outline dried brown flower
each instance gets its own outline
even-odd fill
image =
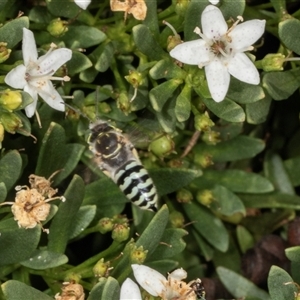
[[[146,19],[147,7],[144,0],[126,0],[122,1],[118,0],[110,0],[110,4],[112,12],[113,11],[124,11],[125,13],[124,17],[125,21],[127,18],[127,14],[132,14],[136,20],[142,20]]]
[[[83,288],[80,284],[67,282],[64,282],[62,287],[62,291],[61,294],[59,294],[55,295],[55,300],[84,300],[85,296]]]

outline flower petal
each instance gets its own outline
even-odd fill
[[[207,38],[215,40],[219,40],[221,36],[222,36],[227,32],[228,28],[227,24],[220,9],[212,5],[208,5],[204,10],[201,16],[202,31]]]
[[[165,290],[165,286],[164,283],[166,282],[166,278],[161,274],[155,270],[143,265],[140,265],[134,264],[130,267],[132,267],[135,278],[140,285],[150,294],[154,296],[158,296],[159,295]]]
[[[230,32],[229,36],[230,36],[232,40],[231,45],[234,50],[242,52],[245,51],[261,37],[264,32],[265,28],[265,25],[266,21],[264,20],[251,20],[238,25]]]
[[[234,55],[234,57],[229,61],[228,66],[228,72],[233,76],[239,80],[250,84],[255,84],[255,85],[259,84],[260,80],[260,77],[258,71],[253,63],[248,57],[246,54],[242,53],[238,53]]]
[[[31,62],[36,62],[37,60],[38,55],[35,41],[34,37],[33,32],[25,28],[23,28],[23,38],[22,51],[24,63],[25,67],[26,66]]]
[[[65,111],[65,107],[64,102],[60,95],[53,86],[51,81],[45,81],[44,85],[38,90],[38,93],[45,102],[51,107],[56,110],[61,111]]]
[[[205,65],[209,60],[209,49],[206,45],[205,41],[201,39],[185,42],[176,46],[175,48],[170,51],[170,56],[174,58],[183,63],[189,64],[192,65]]]
[[[227,69],[221,61],[217,59],[215,59],[215,60],[205,67],[205,71],[209,89],[212,97],[216,102],[221,102],[225,97],[227,93],[229,86],[230,80],[230,76],[227,70]]]
[[[210,3],[214,5],[217,5],[219,2],[219,0],[209,0]]]
[[[181,280],[186,278],[187,277],[187,273],[184,269],[180,268],[181,269],[177,269],[170,273],[168,277],[170,277],[177,280],[181,281]]]
[[[91,2],[91,0],[74,0],[75,3],[81,8],[85,10],[87,7]]]
[[[59,49],[53,50],[49,50],[46,54],[40,57],[39,56],[38,62],[39,68],[35,68],[35,69],[31,71],[31,75],[51,75],[55,73],[57,69],[71,59],[72,55],[72,51],[66,48],[61,48]]]
[[[120,296],[120,300],[142,300],[141,294],[139,288],[137,284],[129,278],[127,278],[124,282],[121,287]]]
[[[27,83],[25,79],[26,68],[24,65],[20,65],[10,71],[6,76],[4,80],[5,80],[5,83],[14,88],[19,89],[23,89],[24,87]]]
[[[32,97],[34,101],[25,107],[25,111],[28,118],[32,117],[34,114],[36,110],[37,103],[38,97],[36,90],[34,87],[29,87],[31,86],[27,85],[24,87],[24,91],[28,93]]]

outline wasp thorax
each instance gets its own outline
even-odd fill
[[[104,134],[100,134],[96,140],[95,149],[98,153],[100,153],[104,156],[112,156],[117,154],[121,147],[121,142],[118,136],[119,135],[117,135],[113,133],[106,133]]]

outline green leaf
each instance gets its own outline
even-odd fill
[[[257,139],[252,137],[240,135],[232,139],[223,141],[215,145],[199,144],[194,147],[195,155],[195,161],[199,155],[200,161],[203,156],[210,156],[214,162],[221,162],[234,161],[249,158],[251,158],[255,156],[259,153],[264,150],[265,144],[263,140]]]
[[[176,99],[175,112],[176,117],[179,122],[183,122],[187,120],[189,118],[191,110],[191,90],[190,86],[186,84],[179,95]]]
[[[101,51],[97,57],[97,59],[94,65],[95,69],[100,72],[105,72],[110,66],[112,62],[114,56],[114,52],[115,50],[111,41],[110,43],[109,43],[102,45],[97,49],[93,53],[93,55],[97,54],[100,50]]]
[[[0,28],[1,43],[2,42],[6,42],[7,44],[7,48],[11,49],[12,48],[23,39],[23,28],[29,28],[29,21],[28,17],[21,17],[12,20],[8,22]]]
[[[182,238],[184,236],[188,234],[189,233],[185,230],[178,228],[169,228],[165,230],[163,235],[161,239],[162,244],[160,243],[155,250],[154,253],[147,257],[150,261],[162,260],[166,258],[171,258],[180,253],[185,249],[186,245],[186,244]],[[172,246],[167,247],[165,246],[167,245],[171,245]]]
[[[17,180],[18,180],[22,170],[22,159],[18,151],[14,150],[9,152],[2,157],[0,161],[0,182],[4,183],[6,187],[6,190],[9,191],[15,184]]]
[[[293,279],[292,278],[287,272],[279,267],[275,266],[272,266],[269,273],[268,280],[268,287],[270,295],[272,300],[289,300],[294,299],[294,292],[298,292],[296,287],[293,283]],[[286,284],[286,283],[291,283],[287,285]]]
[[[196,178],[202,175],[202,172],[199,170],[184,169],[166,168],[161,169],[155,169],[149,170],[149,173],[154,182],[157,189],[159,195],[162,196],[174,192],[183,187],[187,185],[191,182]]]
[[[300,22],[298,19],[292,18],[293,19],[288,19],[283,21],[279,23],[278,30],[279,37],[283,44],[290,50],[300,55],[300,48],[299,44],[295,38],[299,34],[300,28]]]
[[[296,246],[294,247],[286,248],[285,251],[285,253],[287,257],[290,261],[300,263],[300,246]]]
[[[36,248],[39,242],[41,234],[41,227],[37,226],[31,229],[19,228],[16,221],[11,218],[1,222],[0,225],[1,236],[0,251],[0,266],[9,265],[9,264],[18,263],[24,260],[29,259],[33,252]]]
[[[249,249],[254,247],[255,242],[253,237],[249,231],[244,227],[240,225],[238,225],[236,229],[236,234],[239,245],[240,248],[242,253],[244,253]]]
[[[279,155],[274,153],[268,152],[266,155],[264,162],[264,172],[267,178],[271,181],[274,186],[276,191],[287,194],[291,195],[295,195],[295,192],[292,184],[286,171],[284,167],[283,162]]]
[[[274,190],[274,188],[270,181],[264,177],[258,174],[254,173],[246,172],[241,170],[237,170],[231,169],[233,170],[207,170],[204,172],[203,179],[209,180],[221,185],[225,187],[234,192],[243,193],[254,193],[252,194],[266,193],[270,192]],[[200,179],[193,182],[193,184],[197,184],[198,180],[201,184]]]
[[[95,217],[97,208],[96,205],[88,205],[84,206],[81,206],[78,212],[75,217],[75,223],[73,227],[71,228],[70,237],[68,238],[72,239],[79,235],[82,231],[86,229]]]
[[[151,89],[149,93],[150,103],[151,101],[152,106],[156,111],[161,112],[164,106],[168,100],[172,95],[177,88],[182,82],[182,80],[172,79],[171,79]]]
[[[0,203],[5,201],[7,195],[7,191],[6,186],[4,182],[0,182]]]
[[[145,2],[147,6],[147,12],[145,20],[143,22],[144,25],[148,27],[153,34],[157,37],[159,36],[159,24],[157,10],[157,0],[145,0]]]
[[[268,294],[263,290],[254,285],[251,281],[232,271],[228,269],[222,267],[218,267],[217,270],[218,275],[223,284],[230,293],[236,298],[244,298],[249,299],[251,298],[263,300],[270,300],[270,298]]]
[[[79,52],[73,52],[71,60],[67,62],[66,66],[67,64],[68,73],[70,76],[74,76],[74,75],[83,71],[94,65],[92,63],[87,56]]]
[[[210,111],[220,118],[227,121],[232,122],[244,122],[245,120],[245,113],[242,107],[233,101],[229,99],[226,99],[219,103],[215,102],[213,99],[209,99],[203,98],[203,101]],[[197,93],[197,89],[195,89],[196,91]]]
[[[296,68],[291,70],[279,72],[271,72],[264,74],[262,81],[263,82],[263,86],[274,100],[284,100],[288,98],[299,88],[300,84],[300,68]]]
[[[107,277],[109,278],[100,278],[99,281],[93,288],[89,294],[87,300],[119,300],[120,296],[120,287],[117,280],[116,279],[112,277]]]
[[[169,59],[164,59],[159,61],[149,70],[149,72],[150,76],[154,79],[156,80],[164,78],[169,79],[175,78],[178,79],[185,79],[187,75],[187,74],[183,69],[178,66],[172,61]]]
[[[6,300],[21,300],[28,299],[49,300],[53,300],[53,298],[45,294],[40,291],[25,284],[19,281],[13,280],[9,280],[2,284],[1,287]]]
[[[256,102],[246,104],[245,109],[247,122],[250,124],[258,124],[262,123],[266,121],[268,117],[270,108],[272,101],[271,97],[267,94],[265,98]]]
[[[244,195],[240,194],[239,196],[243,202],[246,207],[259,208],[282,208],[295,209],[299,210],[300,208],[300,197],[298,196],[279,193],[269,193],[271,194],[261,195]]]
[[[67,189],[64,195],[67,200],[59,205],[59,209],[57,213],[53,219],[51,223],[50,230],[48,237],[49,241],[48,246],[48,250],[59,253],[64,253],[66,247],[69,239],[71,231],[71,227],[75,226],[76,216],[82,202],[84,194],[84,185],[83,181],[79,176],[75,175],[72,180]]]
[[[160,45],[154,37],[150,30],[147,26],[140,24],[141,25],[134,26],[132,30],[132,33],[134,41],[138,49],[150,59],[148,60],[160,60],[165,57],[168,57],[168,54],[162,49]]]
[[[242,213],[244,216],[246,213],[245,208],[243,203],[239,198],[238,196],[237,196],[228,189],[225,187],[221,185],[215,185],[212,191],[214,199],[217,203],[218,208],[216,209],[217,213],[219,213],[226,216],[231,216],[236,213]]]
[[[78,26],[68,26],[69,30],[66,32],[62,38],[63,41],[65,41],[67,47],[72,49],[83,48],[89,48],[89,47],[97,45],[101,43],[106,39],[106,35],[101,31],[97,28],[90,26],[80,25],[76,25]],[[74,52],[73,55],[75,54]]]
[[[29,268],[37,270],[45,270],[51,268],[57,267],[65,264],[68,262],[68,258],[66,255],[49,251],[47,250],[37,250],[32,253],[30,259],[21,262],[21,266],[22,265]]]
[[[296,156],[296,157],[291,158],[284,161],[284,166],[289,177],[294,187],[300,185],[300,156]]]
[[[229,241],[229,236],[227,231],[224,225],[220,219],[215,216],[205,207],[195,203],[191,203],[183,205],[184,210],[188,216],[190,221],[195,223],[193,225],[197,231],[213,246],[220,251],[224,252],[228,249]]]
[[[230,99],[241,104],[252,103],[256,102],[264,98],[265,94],[262,88],[258,85],[253,85],[245,83],[236,79],[232,77],[231,80],[230,85],[226,98]]]

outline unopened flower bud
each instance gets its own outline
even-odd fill
[[[155,139],[151,142],[149,146],[149,150],[154,154],[159,157],[164,157],[168,155],[174,151],[175,144],[169,135],[164,135],[160,137]]]
[[[63,35],[68,31],[68,26],[67,28],[68,22],[66,21],[64,21],[59,18],[52,20],[47,27],[47,31],[53,36],[55,37],[59,37]]]
[[[205,189],[207,190],[202,190],[197,192],[196,198],[198,202],[205,206],[210,206],[211,203],[215,200],[213,194],[214,193],[210,190]]]
[[[184,217],[182,213],[178,211],[172,211],[169,216],[170,222],[172,227],[177,228],[182,228],[184,224]]]
[[[220,143],[220,133],[215,131],[206,131],[202,136],[202,140],[207,144],[212,145],[216,145],[219,141]]]
[[[277,54],[270,53],[272,54],[267,54],[261,61],[257,61],[256,63],[257,67],[262,68],[265,72],[278,71],[282,71],[283,69],[283,64],[284,64],[286,60],[284,55],[280,53],[275,53]]]
[[[10,55],[11,51],[11,49],[9,49],[5,46],[7,46],[7,43],[3,42],[0,42],[0,63],[2,63],[8,59]]]
[[[111,107],[105,102],[100,102],[98,105],[99,112],[105,114],[107,114],[111,112]]]
[[[65,282],[71,282],[75,283],[80,282],[81,278],[81,276],[79,274],[71,272],[70,272],[68,273],[67,273],[64,279]]]
[[[0,93],[0,106],[1,106],[10,112],[19,107],[22,102],[22,96],[20,92],[18,91],[12,91],[8,89]]]
[[[125,225],[127,226],[129,221],[128,220],[127,216],[125,215],[117,214],[119,215],[114,215],[112,218],[112,222],[115,224],[120,224]]]
[[[137,88],[142,84],[143,80],[143,75],[139,72],[135,70],[130,70],[129,73],[129,75],[125,76],[125,79],[135,88]]]
[[[14,134],[22,125],[21,119],[16,115],[14,113],[6,112],[2,112],[0,115],[0,121],[4,127],[7,132]]]
[[[106,277],[108,275],[110,267],[110,262],[104,262],[104,259],[102,258],[97,262],[93,268],[93,272],[96,277]]]
[[[198,114],[195,116],[194,125],[195,123],[195,128],[200,131],[207,131],[212,127],[215,125],[213,121],[210,118],[207,112],[206,112],[202,114]]]
[[[111,219],[106,217],[101,219],[100,219],[98,223],[98,226],[100,233],[104,234],[110,231],[112,231],[113,227],[113,223]]]
[[[120,93],[120,94],[117,100],[117,107],[126,115],[127,115],[131,112],[131,108],[130,99],[129,99],[127,94],[125,93]]]
[[[129,235],[130,229],[128,226],[119,224],[115,226],[112,232],[112,239],[117,242],[122,242],[128,239]]]
[[[131,263],[136,264],[143,264],[147,256],[148,250],[144,250],[143,247],[144,246],[141,246],[137,248],[135,246],[130,255],[131,261]]]
[[[194,157],[194,162],[198,164],[203,168],[206,168],[212,165],[213,165],[213,163],[212,156],[210,154],[196,153]]]
[[[190,3],[190,0],[177,0],[172,2],[175,2],[175,12],[179,15],[184,17],[188,7]]]
[[[176,194],[176,200],[181,203],[189,203],[193,200],[193,196],[191,192],[188,190],[183,188],[179,190],[178,190]]]

